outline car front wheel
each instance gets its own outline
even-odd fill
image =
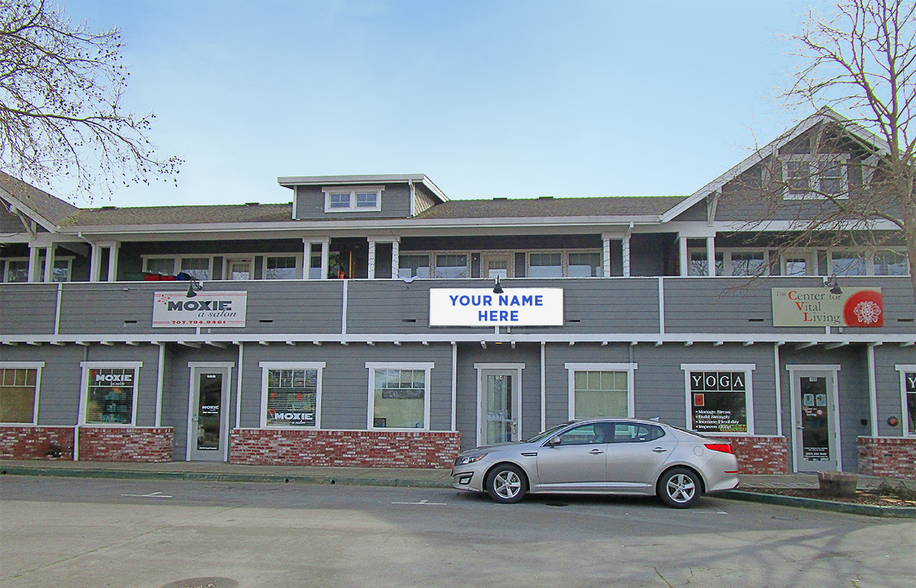
[[[527,491],[527,481],[525,475],[521,469],[516,466],[509,464],[501,464],[493,468],[489,473],[486,480],[486,489],[492,500],[501,503],[515,503],[521,500]]]
[[[685,468],[674,468],[665,472],[658,481],[657,493],[660,500],[667,506],[675,508],[687,508],[693,506],[699,499],[702,493],[701,483],[697,474]]]

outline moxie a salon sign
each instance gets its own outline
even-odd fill
[[[558,288],[529,288],[507,289],[498,294],[488,289],[475,288],[441,289],[432,288],[430,292],[430,326],[562,326],[564,321],[563,304],[563,290]]]
[[[880,288],[844,288],[840,294],[831,293],[827,288],[772,288],[773,323],[777,327],[798,327],[802,326],[827,327],[881,327],[884,323],[883,301]]]
[[[202,292],[190,298],[183,292],[158,292],[154,293],[153,318],[152,327],[246,327],[247,291],[230,291],[228,292]]]

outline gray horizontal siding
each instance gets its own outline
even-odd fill
[[[247,324],[246,328],[202,328],[201,335],[229,336],[240,335],[288,336],[293,338],[388,335],[434,336],[492,334],[493,327],[429,327],[429,289],[434,288],[479,288],[483,291],[492,289],[492,280],[416,280],[409,283],[399,280],[310,280],[205,282],[205,292],[248,291]],[[686,334],[786,334],[823,335],[824,327],[773,327],[771,288],[800,287],[823,288],[822,277],[778,277],[749,280],[738,278],[690,278],[664,277],[664,332],[669,335]],[[513,327],[512,333],[550,337],[575,336],[653,335],[661,333],[659,310],[659,278],[587,278],[579,279],[507,279],[502,284],[504,288],[563,288],[565,325],[558,327]],[[154,292],[185,292],[185,282],[119,282],[115,283],[62,283],[59,333],[62,337],[97,336],[135,336],[139,339],[156,340],[157,336],[197,335],[197,328],[151,328]],[[58,284],[0,284],[0,336],[54,336]],[[842,287],[881,287],[884,300],[884,328],[846,328],[846,334],[867,335],[895,334],[912,335],[916,330],[916,307],[908,277],[842,277]],[[342,323],[346,291],[346,326]]]
[[[0,284],[0,335],[52,334],[54,330],[58,289],[57,284],[20,284]]]

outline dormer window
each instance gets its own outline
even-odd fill
[[[327,187],[322,189],[325,195],[325,212],[381,211],[381,192],[385,189],[381,186],[361,187]]]
[[[785,185],[784,199],[791,200],[825,199],[830,197],[843,198],[848,198],[847,163],[848,155],[790,155],[783,158],[783,177]]]

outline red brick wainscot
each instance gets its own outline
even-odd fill
[[[916,438],[912,437],[905,438],[871,437],[858,437],[858,469],[860,474],[874,476],[910,479],[916,480]]]
[[[141,462],[171,462],[174,437],[174,429],[170,427],[149,428],[137,427],[80,427],[79,432],[78,459],[84,461]]]
[[[72,460],[74,427],[24,426],[1,426],[0,431],[0,459],[27,460]]]
[[[739,474],[785,474],[789,472],[788,457],[788,441],[786,437],[778,436],[751,436],[747,437],[733,437],[729,438],[738,460],[739,468]]]
[[[233,429],[231,439],[229,461],[236,464],[259,465],[281,464],[285,465],[414,468],[451,468],[460,448],[460,432],[406,432],[264,429]]]

